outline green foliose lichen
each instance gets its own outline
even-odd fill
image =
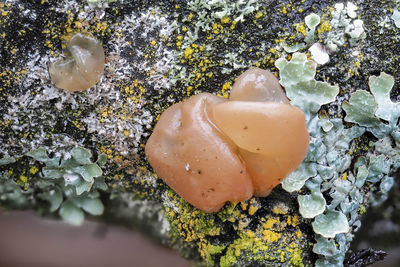
[[[48,206],[45,212],[52,213],[58,210],[59,215],[64,221],[77,225],[82,223],[84,219],[84,211],[92,215],[101,215],[104,209],[98,190],[107,190],[107,186],[104,182],[101,166],[105,163],[106,159],[105,155],[101,154],[95,163],[91,161],[92,154],[89,150],[79,147],[75,147],[68,153],[69,158],[65,159],[61,157],[49,157],[45,149],[41,148],[28,152],[27,156],[38,162],[45,164],[40,166],[33,165],[29,172],[30,176],[28,181],[28,177],[22,174],[16,182],[9,174],[11,170],[7,171],[3,171],[0,181],[1,201],[8,206],[12,207],[15,206],[23,208],[29,205],[28,197],[33,196],[48,203]],[[0,165],[7,165],[15,162],[15,159],[8,157],[2,157]]]
[[[292,104],[296,106],[301,107],[303,111],[316,113],[323,104],[329,103],[335,100],[335,98],[339,91],[338,86],[332,86],[327,83],[314,80],[317,64],[311,60],[307,60],[307,55],[302,53],[294,53],[290,61],[283,58],[278,59],[275,63],[276,67],[279,69],[280,75],[280,83],[285,87],[286,93]]]
[[[292,192],[306,188],[311,194],[302,193],[298,197],[300,212],[306,218],[315,218],[312,224],[314,231],[317,235],[317,243],[314,248],[314,252],[322,256],[315,265],[320,266],[341,266],[353,236],[350,226],[361,226],[359,210],[367,203],[377,204],[386,199],[388,193],[394,182],[390,174],[400,165],[398,145],[399,141],[398,136],[399,130],[397,122],[400,115],[399,104],[391,102],[390,93],[393,86],[393,77],[383,72],[379,77],[371,76],[369,80],[370,93],[364,90],[358,90],[351,94],[348,102],[344,102],[342,106],[346,114],[344,121],[354,123],[350,127],[344,125],[342,118],[330,118],[323,115],[327,113],[321,106],[334,101],[339,92],[339,88],[320,81],[315,81],[316,64],[308,60],[305,54],[295,53],[290,61],[282,58],[276,61],[276,65],[280,72],[280,82],[285,88],[291,103],[302,109],[306,114],[307,125],[310,135],[310,143],[308,152],[304,161],[282,184],[285,190]],[[362,154],[356,162],[353,156],[355,149],[351,149],[352,144],[357,144],[365,132],[370,132],[381,140],[369,145],[366,150],[358,148],[358,153]],[[371,191],[370,196],[363,194],[362,189]],[[331,199],[322,199],[323,193],[330,195]],[[319,84],[318,90],[312,90],[313,85]],[[351,162],[355,162],[355,168],[350,170]],[[306,82],[311,86],[301,86]],[[391,145],[393,139],[395,146]]]

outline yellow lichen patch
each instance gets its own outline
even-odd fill
[[[231,87],[232,83],[233,82],[229,81],[225,83],[224,83],[222,87],[222,93],[226,93]]]
[[[82,130],[84,129],[84,124],[79,120],[76,120],[72,121],[72,123],[77,129]]]
[[[25,75],[27,74],[27,70],[23,69],[18,69],[17,67],[12,70],[10,70],[6,69],[1,72],[0,73],[0,96],[6,96],[3,92],[4,89],[18,85],[22,80]]]
[[[348,154],[351,156],[355,155],[357,153],[361,153],[366,152],[373,147],[370,146],[370,144],[367,144],[363,143],[363,139],[361,138],[357,138],[355,139],[354,139],[349,150]]]
[[[272,210],[275,214],[287,214],[288,212],[288,206],[285,204],[281,202],[275,205],[274,206]]]
[[[192,91],[193,91],[193,86],[188,86],[186,92],[187,96],[190,96]]]
[[[302,35],[305,36],[306,36],[307,32],[306,26],[304,22],[302,22],[298,24],[295,24],[296,29],[297,33]]]
[[[12,123],[11,121],[6,119],[7,120],[0,121],[0,128],[1,126],[4,130],[5,129],[10,126],[11,122]],[[0,87],[0,91],[1,93],[1,89]]]
[[[26,175],[25,169],[18,177],[18,180],[15,182],[24,189],[22,190],[27,190],[29,186],[28,179],[28,177]]]
[[[279,224],[280,222],[280,218],[278,217],[276,218],[272,217],[268,217],[266,221],[264,220],[265,221],[262,225],[263,228],[266,229],[270,229],[274,227],[274,226]]]
[[[260,207],[256,207],[251,205],[249,208],[248,213],[249,211],[249,215],[254,215],[255,213],[259,208]]]
[[[223,27],[222,25],[218,23],[214,23],[213,25],[212,23],[212,33],[217,35],[218,34],[222,34],[224,32]]]
[[[105,21],[101,22],[100,21],[96,23],[95,27],[91,27],[92,32],[100,33],[100,34],[104,36],[108,29],[107,21],[106,23]]]
[[[302,260],[303,251],[298,242],[296,242],[296,237],[293,233],[288,234],[287,231],[281,233],[277,233],[271,230],[264,230],[262,239],[258,237],[257,233],[248,234],[251,232],[247,231],[245,235],[242,235],[231,244],[227,248],[225,255],[220,258],[220,266],[231,266],[238,263],[244,257],[251,257],[251,262],[259,262],[264,264],[267,262],[279,262],[282,264],[286,262],[291,264],[289,266],[304,266]]]
[[[254,198],[250,199],[249,204],[250,204],[248,210],[248,214],[251,216],[255,214],[261,207],[260,203]]]
[[[289,216],[287,219],[287,224],[290,225],[294,227],[298,226],[300,222],[299,220],[299,216],[297,215],[293,216]]]
[[[255,18],[258,19],[262,17],[264,15],[263,12],[259,12],[261,11],[257,12],[255,15]]]
[[[349,65],[347,75],[348,73],[348,77],[358,76],[360,75],[359,70],[361,67],[361,62],[363,62],[364,58],[363,54],[361,53],[363,52],[358,49],[356,49],[357,57],[351,57],[351,60],[349,60]]]
[[[19,176],[19,181],[20,181],[25,184],[25,182],[26,184],[28,180],[27,177],[28,176],[22,175]]]
[[[301,231],[299,230],[298,229],[295,233],[297,238],[300,239],[303,235]]]
[[[8,9],[9,5],[6,6],[2,1],[0,4],[0,15],[3,17],[9,17],[12,13],[11,9]]]
[[[331,30],[331,26],[329,21],[327,20],[321,19],[321,22],[319,26],[318,24],[317,31],[318,35],[320,35]]]
[[[221,19],[221,23],[226,24],[230,23],[231,19],[228,17],[224,17]]]
[[[247,237],[254,238],[255,236],[254,232],[250,230],[246,231],[246,233]]]
[[[287,14],[287,10],[286,6],[283,6],[281,10],[281,11],[283,14]]]
[[[119,153],[114,147],[114,145],[101,145],[103,146],[98,146],[99,151],[107,155],[108,160],[111,162],[116,164],[117,168],[116,175],[118,175],[120,171],[124,170],[123,171],[128,174],[134,174],[138,172],[141,167],[136,164],[137,159],[138,155],[128,156],[124,156]],[[114,178],[118,177],[122,177],[120,176],[114,176]]]
[[[100,152],[101,152],[107,155],[108,159],[112,159],[113,157],[112,151],[111,149],[107,149],[103,146],[100,146],[99,148]]]
[[[173,204],[178,208],[177,210],[166,207],[165,212],[169,220],[171,221],[175,228],[176,234],[183,238],[187,242],[192,242],[196,243],[199,248],[199,252],[203,257],[207,258],[207,252],[209,253],[210,245],[205,237],[208,236],[215,236],[220,235],[221,229],[215,225],[211,218],[210,214],[204,212],[196,209],[190,208],[188,204],[181,198],[171,191],[168,191],[168,196]]]
[[[263,240],[269,243],[276,242],[281,238],[281,234],[270,230],[265,230],[262,232],[263,236]]]
[[[37,166],[33,166],[31,167],[29,172],[31,173],[29,174],[35,175],[39,170]]]
[[[189,59],[191,58],[194,51],[191,47],[187,47],[184,51],[184,58]]]
[[[248,216],[240,212],[240,210],[247,211],[250,215],[251,206],[261,208],[260,203],[256,198],[243,202],[238,205],[230,204],[225,206],[217,215],[224,222],[230,222],[239,236],[233,242],[223,243],[213,243],[209,237],[223,234],[224,229],[217,225],[214,216],[193,208],[181,198],[172,191],[168,190],[165,213],[170,223],[172,235],[179,238],[173,240],[182,240],[198,247],[199,252],[202,258],[211,266],[231,266],[238,263],[242,260],[247,261],[265,263],[269,262],[290,263],[290,266],[303,266],[302,256],[306,254],[305,249],[313,245],[301,240],[308,239],[299,227],[300,219],[297,215],[288,215],[281,212],[269,214],[254,221]],[[288,226],[294,227],[296,231],[287,231]],[[219,262],[215,261],[219,258]]]
[[[358,214],[360,215],[365,214],[367,210],[365,206],[360,206],[358,210]]]

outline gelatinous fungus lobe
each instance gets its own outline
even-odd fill
[[[64,51],[63,50],[65,58],[59,59],[51,63],[49,67],[49,71],[52,82],[58,87],[70,91],[83,91],[95,85],[100,79],[104,72],[105,59],[104,50],[100,42],[93,37],[79,33],[75,33],[69,40]]]
[[[305,117],[301,110],[288,104],[265,102],[230,101],[215,106],[213,110],[214,114],[215,123],[239,148],[239,153],[246,165],[248,173],[252,179],[255,190],[254,194],[257,196],[265,196],[300,164],[304,158],[307,150],[309,137],[305,125]]]
[[[170,107],[161,115],[152,135],[146,145],[146,155],[152,167],[161,178],[182,197],[191,204],[207,212],[213,212],[218,210],[228,201],[242,201],[251,197],[253,193],[253,185],[246,171],[246,167],[238,156],[236,146],[214,127],[209,118],[209,107],[226,100],[208,93],[201,93]]]
[[[263,69],[257,68],[251,68],[239,76],[233,85],[230,95],[229,100],[254,101],[263,101],[283,103],[289,103],[289,101],[279,82],[275,76],[269,71]]]
[[[240,76],[233,86],[230,99],[228,100],[206,93],[199,94],[172,106],[163,113],[146,145],[146,155],[155,172],[183,198],[198,208],[208,212],[218,211],[226,201],[243,201],[254,195],[265,196],[300,164],[304,158],[308,147],[309,137],[306,127],[304,114],[301,110],[289,104],[283,90],[272,73],[258,68],[252,68]]]

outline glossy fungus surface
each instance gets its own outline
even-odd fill
[[[238,155],[236,146],[229,140],[216,128],[209,121],[209,107],[226,100],[211,94],[203,93],[194,96],[183,102],[173,105],[162,114],[156,127],[146,146],[146,154],[149,161],[159,176],[182,197],[193,205],[207,212],[219,210],[226,201],[244,201],[253,195],[253,185],[244,165]]]
[[[83,91],[95,85],[100,79],[104,72],[105,58],[103,47],[99,41],[90,36],[79,33],[75,33],[69,40],[64,51],[65,58],[58,59],[50,64],[49,71],[52,81],[56,86],[56,87],[70,91]]]
[[[229,100],[256,101],[265,101],[283,103],[289,103],[285,93],[282,88],[277,79],[271,72],[263,69],[257,68],[251,68],[239,76],[233,85],[230,95]]]
[[[216,105],[213,110],[215,122],[216,126],[220,129],[238,146],[240,155],[246,165],[248,172],[252,179],[255,190],[254,194],[257,196],[265,196],[301,163],[307,151],[309,137],[305,125],[305,118],[303,112],[299,109],[288,104],[265,102],[228,101],[224,103]]]
[[[304,114],[301,110],[289,104],[283,90],[272,73],[253,67],[240,76],[233,86],[229,101],[208,93],[201,93],[168,108],[160,117],[146,145],[146,155],[152,167],[163,180],[182,197],[194,206],[207,212],[216,212],[228,201],[241,201],[249,199],[252,195],[265,196],[301,163],[305,156],[308,147],[309,137],[306,127]]]

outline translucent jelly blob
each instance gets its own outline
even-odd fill
[[[285,93],[282,88],[277,79],[271,72],[263,69],[257,68],[251,68],[245,72],[238,77],[234,84],[230,93],[230,100],[255,101],[268,101],[282,103],[289,103]]]
[[[146,155],[151,165],[158,175],[183,198],[193,205],[207,212],[217,211],[228,201],[242,201],[251,197],[254,190],[251,180],[247,173],[246,168],[239,157],[236,146],[210,123],[208,112],[209,107],[226,100],[208,93],[201,93],[168,108],[160,117],[156,127],[146,145]]]
[[[56,87],[70,91],[83,91],[95,85],[100,79],[104,72],[105,58],[103,47],[99,41],[90,36],[79,33],[76,33],[70,38],[64,51],[65,58],[62,58],[50,64],[49,71],[52,82],[56,85]]]
[[[229,101],[224,103],[218,104],[213,107],[213,116],[215,125],[225,133],[239,148],[239,153],[246,165],[248,173],[252,179],[255,190],[254,195],[259,196],[265,196],[300,164],[304,158],[308,147],[309,136],[305,124],[305,117],[302,111],[296,107],[286,104],[270,102]]]
[[[160,117],[146,145],[145,152],[148,160],[155,171],[171,188],[187,201],[196,207],[207,212],[216,212],[228,201],[241,201],[249,199],[252,195],[265,196],[300,164],[304,158],[308,147],[309,139],[303,112],[296,107],[290,105],[283,90],[273,74],[265,70],[254,68],[247,71],[239,77],[233,86],[229,101],[208,93],[201,93],[168,108]]]

